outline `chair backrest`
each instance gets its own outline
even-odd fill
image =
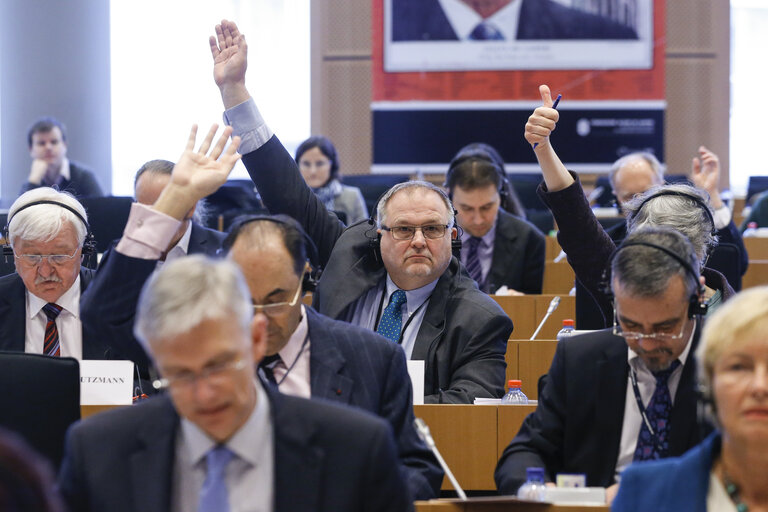
[[[90,227],[97,242],[97,252],[102,253],[108,249],[114,240],[121,238],[126,224],[133,201],[132,197],[114,196],[105,197],[84,197],[79,199],[86,210]]]
[[[0,388],[7,390],[0,395],[0,425],[21,435],[39,452],[49,459],[57,469],[62,459],[66,431],[71,424],[80,419],[80,374],[78,361],[72,358],[51,357],[37,354],[0,351]]]

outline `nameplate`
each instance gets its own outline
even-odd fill
[[[134,365],[132,361],[113,360],[81,360],[80,365],[81,397],[81,405],[131,405],[133,396],[133,377]]]
[[[423,360],[407,360],[407,370],[412,383],[413,395],[413,405],[424,405],[424,377],[425,373]]]

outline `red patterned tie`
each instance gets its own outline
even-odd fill
[[[48,303],[42,308],[47,318],[47,322],[45,330],[43,353],[45,355],[60,357],[60,346],[59,335],[56,323],[56,319],[62,310],[62,307],[54,303]]]

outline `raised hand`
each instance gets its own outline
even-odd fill
[[[550,90],[547,85],[540,85],[539,90],[542,101],[542,106],[535,109],[525,126],[525,138],[532,146],[536,144],[535,152],[542,151],[549,143],[549,136],[554,130],[559,119],[559,115],[558,111],[552,108],[553,102]]]
[[[240,137],[233,137],[230,145],[225,146],[232,131],[231,127],[225,128],[216,143],[211,146],[219,125],[213,124],[196,152],[194,148],[197,132],[197,125],[192,127],[185,149],[172,171],[171,180],[163,191],[153,207],[157,210],[176,218],[181,219],[199,200],[216,191],[227,179],[232,169],[241,156],[236,151],[240,142]]]
[[[247,46],[244,35],[240,33],[236,24],[232,21],[222,20],[221,24],[215,26],[215,36],[209,36],[209,43],[214,65],[214,79],[221,92],[225,108],[230,108],[248,99],[249,95],[245,87],[245,75],[247,67]]]
[[[30,169],[30,173],[28,179],[29,182],[35,185],[39,185],[42,181],[48,171],[49,165],[45,160],[39,159],[33,159]]]
[[[705,190],[709,193],[713,207],[716,209],[721,207],[722,203],[719,192],[720,182],[720,164],[718,156],[703,145],[699,147],[699,157],[692,158],[692,165],[691,180],[695,186]]]

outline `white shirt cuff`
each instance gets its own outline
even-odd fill
[[[732,215],[730,210],[727,205],[724,204],[720,209],[714,210],[713,216],[716,230],[722,229],[729,225],[731,221]]]

